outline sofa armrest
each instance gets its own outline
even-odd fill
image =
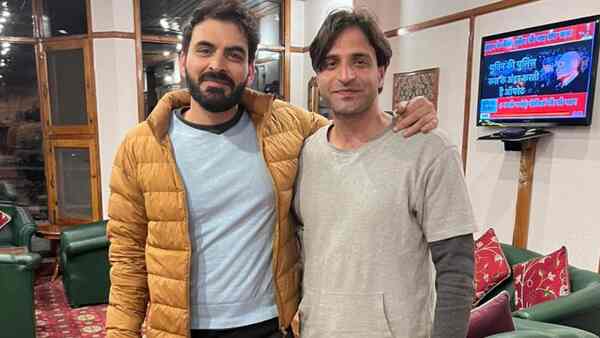
[[[560,297],[554,300],[545,302],[531,307],[513,312],[513,317],[545,322],[564,322],[565,319],[580,315],[583,313],[596,312],[600,313],[600,283],[594,283],[584,288],[573,292],[567,296]]]
[[[91,238],[101,237],[106,236],[106,229],[107,221],[101,221],[91,223],[78,225],[74,227],[64,230],[61,234],[61,242],[74,242]]]
[[[94,251],[100,249],[104,249],[109,247],[109,241],[106,235],[105,236],[97,237],[79,240],[78,241],[66,242],[63,246],[63,250],[66,255],[69,256],[79,255],[87,252]]]
[[[41,256],[37,253],[27,253],[23,254],[17,254],[19,255],[11,254],[0,254],[0,264],[10,264],[22,266],[22,270],[34,270],[40,266],[41,262]]]

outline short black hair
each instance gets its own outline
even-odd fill
[[[335,41],[340,34],[347,28],[356,27],[362,31],[375,51],[378,67],[384,67],[385,70],[389,65],[392,54],[392,50],[388,41],[373,15],[365,9],[338,9],[329,13],[311,44],[309,49],[313,70],[318,74],[323,68],[325,60]]]
[[[260,38],[258,21],[254,14],[238,0],[206,0],[201,2],[199,6],[194,11],[189,22],[186,25],[183,31],[182,48],[182,53],[187,53],[190,43],[194,27],[206,20],[211,19],[233,23],[245,34],[248,42],[248,57],[250,63],[254,61]]]

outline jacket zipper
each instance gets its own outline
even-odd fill
[[[190,280],[191,268],[192,243],[191,242],[189,228],[189,215],[187,194],[183,185],[182,178],[180,171],[176,163],[174,156],[174,150],[172,144],[168,135],[167,134],[166,140],[167,153],[171,162],[175,169],[176,175],[176,180],[177,184],[181,186],[184,200],[184,213],[185,211],[184,221],[187,227],[187,235],[186,237],[189,249],[187,253],[187,270],[186,281],[187,293],[185,298],[186,300],[186,305],[188,313],[188,318],[186,322],[186,337],[191,338],[191,326],[190,322],[191,316],[190,300],[191,290]]]
[[[263,131],[266,121],[272,114],[272,100],[268,107],[267,112],[257,130],[256,136],[262,158],[270,177],[274,191],[273,191],[275,199],[275,225],[273,230],[272,251],[273,258],[272,259],[272,272],[275,289],[276,304],[278,312],[278,321],[280,330],[286,337],[286,328],[283,326],[281,317],[282,313],[283,303],[277,281],[277,269],[278,253],[279,229],[280,221],[278,187],[265,156],[263,142],[264,142]]]

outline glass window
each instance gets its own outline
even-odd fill
[[[254,81],[251,86],[252,88],[262,92],[275,94],[278,97],[282,97],[282,90],[281,86],[282,80],[281,62],[282,58],[282,53],[269,51],[259,50],[255,61],[255,70],[256,72]]]
[[[145,108],[146,116],[150,113],[160,98],[166,93],[173,90],[180,89],[184,85],[181,81],[180,76],[178,60],[178,50],[180,47],[176,45],[153,43],[143,43],[142,48],[144,76],[144,88]]]
[[[42,32],[43,36],[47,37],[54,36],[79,35],[87,33],[86,1],[78,0],[43,0]]]
[[[169,35],[173,36],[180,35],[184,26],[192,12],[198,6],[199,0],[182,0],[178,1],[166,0],[141,0],[141,18],[142,34],[153,35]]]
[[[91,174],[89,149],[79,148],[60,148],[56,147],[55,151],[57,190],[57,200],[59,216],[60,219],[92,219],[91,190],[91,184],[90,180]]]
[[[33,37],[33,32],[32,0],[0,0],[0,36]]]
[[[141,0],[142,34],[149,35],[159,35],[176,36],[181,34],[190,17],[194,10],[199,4],[199,0],[181,0],[177,1],[167,0]],[[243,0],[242,2],[254,13],[259,20],[259,28],[261,35],[261,44],[266,45],[273,46],[282,44],[280,36],[281,26],[281,0]]]
[[[250,10],[254,13],[259,20],[260,42],[261,45],[276,46],[282,45],[283,43],[280,36],[281,26],[281,2],[279,1],[246,1],[247,5],[250,6]]]
[[[68,125],[83,125],[87,124],[87,117],[85,87],[84,64],[84,57],[82,49],[68,49],[64,50],[48,50],[47,54],[48,64],[48,81],[51,112],[51,122],[53,126]]]
[[[9,44],[0,42],[0,51],[7,51],[0,58],[0,201],[8,201],[13,202],[26,208],[36,220],[47,221],[48,217],[47,195],[44,165],[43,140],[42,124],[40,118],[40,105],[37,84],[37,77],[34,46],[30,45]]]

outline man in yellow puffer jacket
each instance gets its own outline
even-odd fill
[[[282,337],[287,333],[299,301],[300,263],[294,220],[289,212],[298,156],[304,140],[327,122],[324,118],[245,87],[254,78],[254,58],[259,40],[256,19],[235,0],[207,0],[194,12],[189,27],[185,28],[180,65],[189,90],[169,93],[160,101],[148,119],[129,132],[118,150],[114,163],[110,186],[108,235],[110,239],[111,286],[107,320],[107,337],[140,337],[141,324],[146,318],[146,337]],[[398,127],[417,121],[408,132],[427,131],[438,125],[431,103],[419,98],[407,106],[408,114]]]

